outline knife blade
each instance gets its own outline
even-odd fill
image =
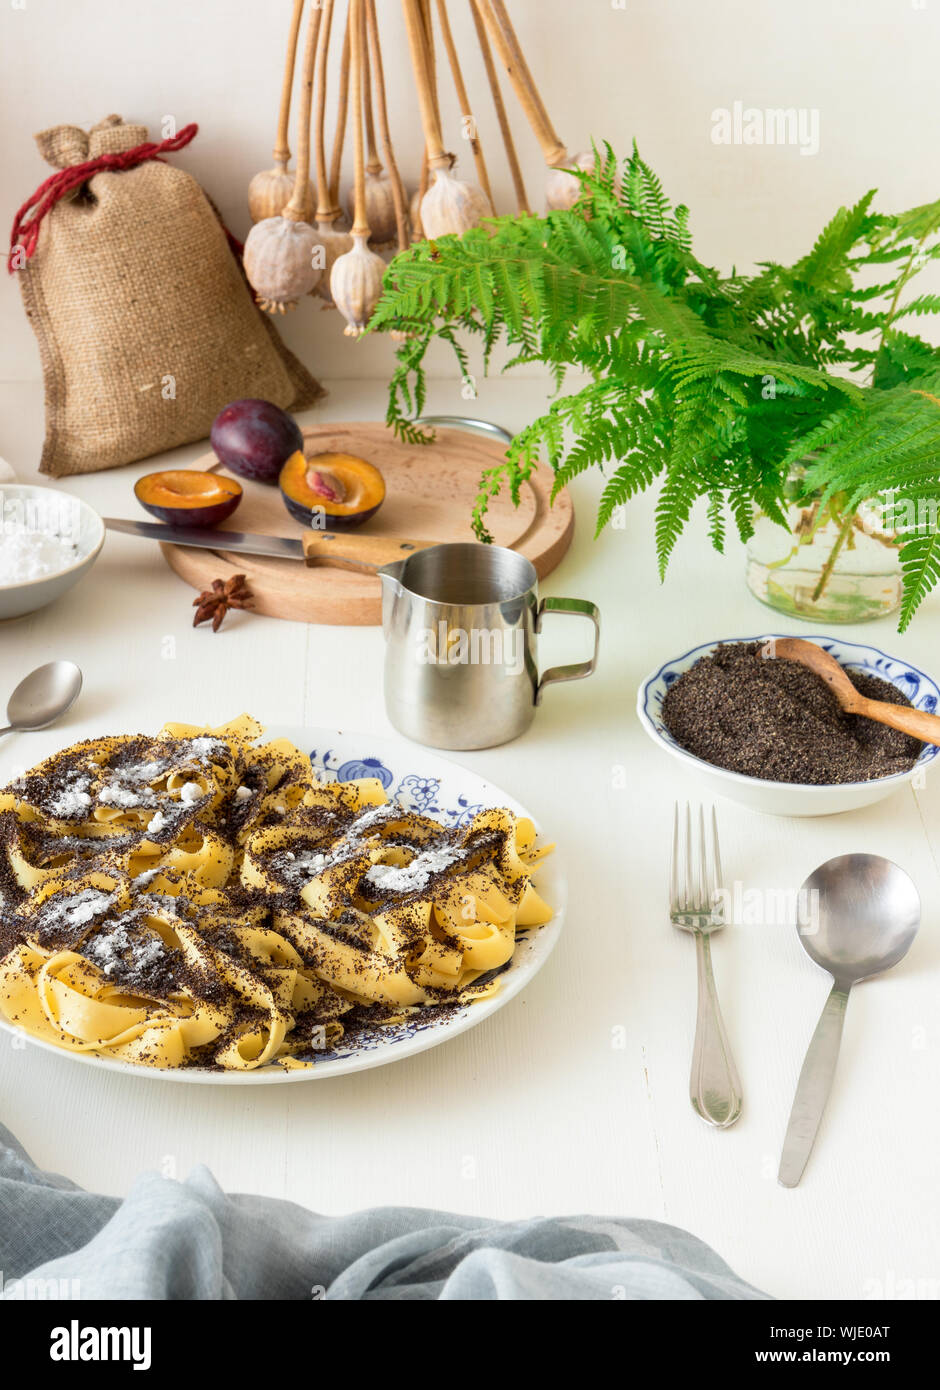
[[[309,567],[324,566],[349,570],[374,576],[381,567],[406,558],[413,552],[438,545],[436,541],[408,540],[397,536],[369,535],[321,530],[317,528],[307,529],[298,539],[209,528],[186,527],[116,518],[103,518],[105,528],[116,532],[169,544],[299,561]]]
[[[103,523],[108,530],[170,544],[272,557],[293,559],[303,563],[305,559],[304,548],[301,539],[280,537],[209,528],[186,527],[106,517]]]

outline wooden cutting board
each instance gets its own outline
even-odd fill
[[[363,526],[361,534],[406,536],[411,539],[446,542],[474,540],[470,519],[482,472],[504,461],[504,447],[500,442],[461,429],[437,427],[435,444],[414,446],[399,441],[383,423],[352,422],[304,428],[304,452],[338,451],[359,455],[378,467],[386,480],[387,496],[378,513]],[[381,581],[376,577],[320,566],[306,569],[300,562],[225,552],[225,529],[299,538],[304,528],[286,511],[278,488],[243,480],[244,497],[235,514],[219,527],[219,551],[167,545],[160,545],[171,568],[200,592],[217,579],[244,572],[255,597],[255,611],[268,616],[309,623],[367,625],[381,623]],[[573,505],[565,490],[550,506],[552,471],[542,464],[522,488],[519,508],[513,507],[506,490],[490,504],[487,523],[496,544],[512,548],[529,558],[541,579],[556,567],[570,546],[574,524]],[[211,451],[190,465],[193,469],[225,472]]]

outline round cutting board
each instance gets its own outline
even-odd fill
[[[470,520],[482,473],[504,461],[503,444],[458,428],[436,427],[433,445],[408,445],[397,438],[383,423],[353,422],[304,428],[305,454],[333,451],[357,454],[377,466],[384,476],[388,495],[379,511],[362,529],[362,534],[442,542],[474,541]],[[225,529],[299,538],[304,530],[287,512],[278,488],[240,479],[245,493],[237,512],[219,527],[219,550],[161,545],[169,565],[199,592],[211,586],[212,580],[243,572],[254,595],[254,611],[268,616],[310,623],[368,625],[381,623],[381,582],[375,577],[323,566],[308,568],[298,561],[225,552]],[[552,473],[542,464],[521,488],[519,508],[513,506],[506,489],[491,503],[486,520],[495,544],[515,549],[531,560],[540,578],[553,571],[568,550],[575,519],[570,498],[564,490],[550,506]],[[211,452],[193,462],[192,469],[226,472]]]

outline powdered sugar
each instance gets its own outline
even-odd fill
[[[443,871],[465,857],[465,850],[452,846],[444,846],[421,851],[406,865],[375,864],[366,872],[365,879],[381,891],[400,893],[406,893],[425,889],[433,875]]]
[[[228,752],[228,745],[222,740],[206,736],[199,736],[188,741],[189,746],[199,759],[203,760],[211,758],[214,753],[220,752]]]
[[[112,784],[101,789],[98,796],[99,803],[103,805],[112,805],[127,809],[140,807],[145,803],[151,803],[155,800],[153,790],[149,788],[134,790],[116,784]]]
[[[397,803],[390,802],[369,807],[355,818],[341,838],[326,852],[314,850],[281,851],[271,856],[270,866],[283,880],[293,886],[300,886],[327,869],[349,861],[365,853],[367,849],[368,832],[385,822],[402,816],[402,809]],[[333,819],[333,814],[328,814],[326,819]]]
[[[70,819],[83,814],[92,805],[92,798],[89,792],[91,780],[87,774],[73,774],[63,789],[56,794],[49,804],[49,811],[55,818]]]
[[[359,814],[356,818],[349,833],[360,837],[362,832],[395,816],[399,817],[403,814],[400,806],[394,802],[388,802],[373,806]]]
[[[165,759],[158,761],[152,761],[128,768],[121,768],[120,775],[122,780],[133,782],[150,782],[155,780],[165,772],[171,764],[170,760]]]
[[[317,851],[307,850],[298,852],[284,851],[272,856],[271,867],[287,882],[293,886],[302,885],[320,873],[334,861],[330,854]]]
[[[0,529],[0,585],[9,585],[30,582],[57,574],[75,564],[79,557],[78,548],[74,543],[60,536],[42,532],[25,530],[6,535]]]
[[[158,834],[168,826],[178,825],[182,816],[207,796],[198,782],[188,782],[181,788],[179,801],[166,800],[147,825],[147,831],[152,834]]]
[[[132,880],[135,891],[140,891],[149,885],[161,870],[159,865],[157,867],[143,871],[135,876]]]
[[[60,927],[71,930],[83,927],[108,910],[114,901],[114,895],[94,888],[87,888],[74,895],[53,898],[44,903],[39,911],[42,928]]]
[[[122,971],[144,974],[163,957],[165,950],[162,940],[156,933],[146,929],[129,930],[129,924],[125,920],[100,930],[83,944],[81,953],[108,976]]]

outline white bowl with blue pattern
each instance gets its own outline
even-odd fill
[[[716,767],[683,749],[662,722],[662,705],[667,691],[676,679],[719,645],[718,640],[703,643],[662,665],[640,684],[636,709],[642,726],[656,744],[687,767],[713,796],[723,795],[766,814],[793,816],[820,816],[852,810],[880,801],[915,780],[919,782],[940,751],[940,746],[925,745],[915,765],[907,771],[875,780],[819,786],[768,781]],[[940,706],[940,688],[934,680],[907,661],[894,658],[875,647],[822,635],[803,638],[823,648],[850,672],[862,672],[892,683],[918,709],[935,714]],[[756,636],[720,639],[724,644],[764,642],[771,638],[794,635],[766,633]]]

